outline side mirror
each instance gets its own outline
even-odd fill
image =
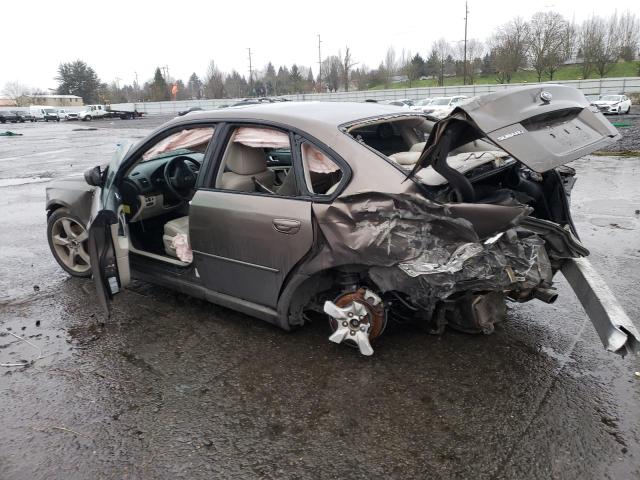
[[[89,169],[84,172],[84,178],[87,184],[97,187],[103,187],[103,177],[102,173],[100,166],[96,166]]]

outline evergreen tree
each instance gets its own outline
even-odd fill
[[[58,74],[55,78],[58,82],[57,93],[65,95],[76,95],[81,97],[86,104],[97,103],[99,100],[99,93],[101,85],[100,81],[95,71],[84,62],[80,60],[67,63],[61,63],[58,68]]]

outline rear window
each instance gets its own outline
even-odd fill
[[[387,156],[393,155],[400,152],[406,152],[417,149],[426,141],[434,123],[423,116],[403,116],[369,121],[360,125],[354,125],[346,131],[358,141]]]

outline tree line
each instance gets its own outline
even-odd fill
[[[619,60],[632,61],[637,59],[640,42],[640,23],[635,13],[613,14],[608,17],[592,16],[577,26],[555,11],[538,12],[527,20],[517,17],[502,25],[486,40],[471,39],[466,42],[450,42],[443,38],[436,40],[426,55],[389,47],[378,66],[373,69],[357,62],[348,46],[323,60],[314,72],[311,67],[297,64],[275,67],[271,62],[247,76],[235,70],[222,72],[214,61],[210,61],[202,78],[195,72],[186,80],[172,78],[158,67],[148,81],[121,86],[116,82],[102,83],[93,69],[81,60],[59,64],[56,79],[58,83],[57,93],[81,96],[85,103],[106,103],[267,96],[357,89],[363,90],[378,86],[389,87],[393,82],[404,81],[410,86],[419,79],[431,79],[442,87],[450,76],[462,77],[465,84],[474,84],[479,75],[494,75],[498,83],[509,83],[519,70],[534,70],[539,81],[552,80],[560,67],[569,61],[580,65],[582,78],[605,77]],[[11,98],[17,99],[29,93],[35,93],[17,82],[8,82],[2,92]]]

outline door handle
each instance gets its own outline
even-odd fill
[[[299,231],[301,226],[301,222],[297,220],[289,219],[273,219],[273,225],[276,231],[287,234],[295,234]]]

